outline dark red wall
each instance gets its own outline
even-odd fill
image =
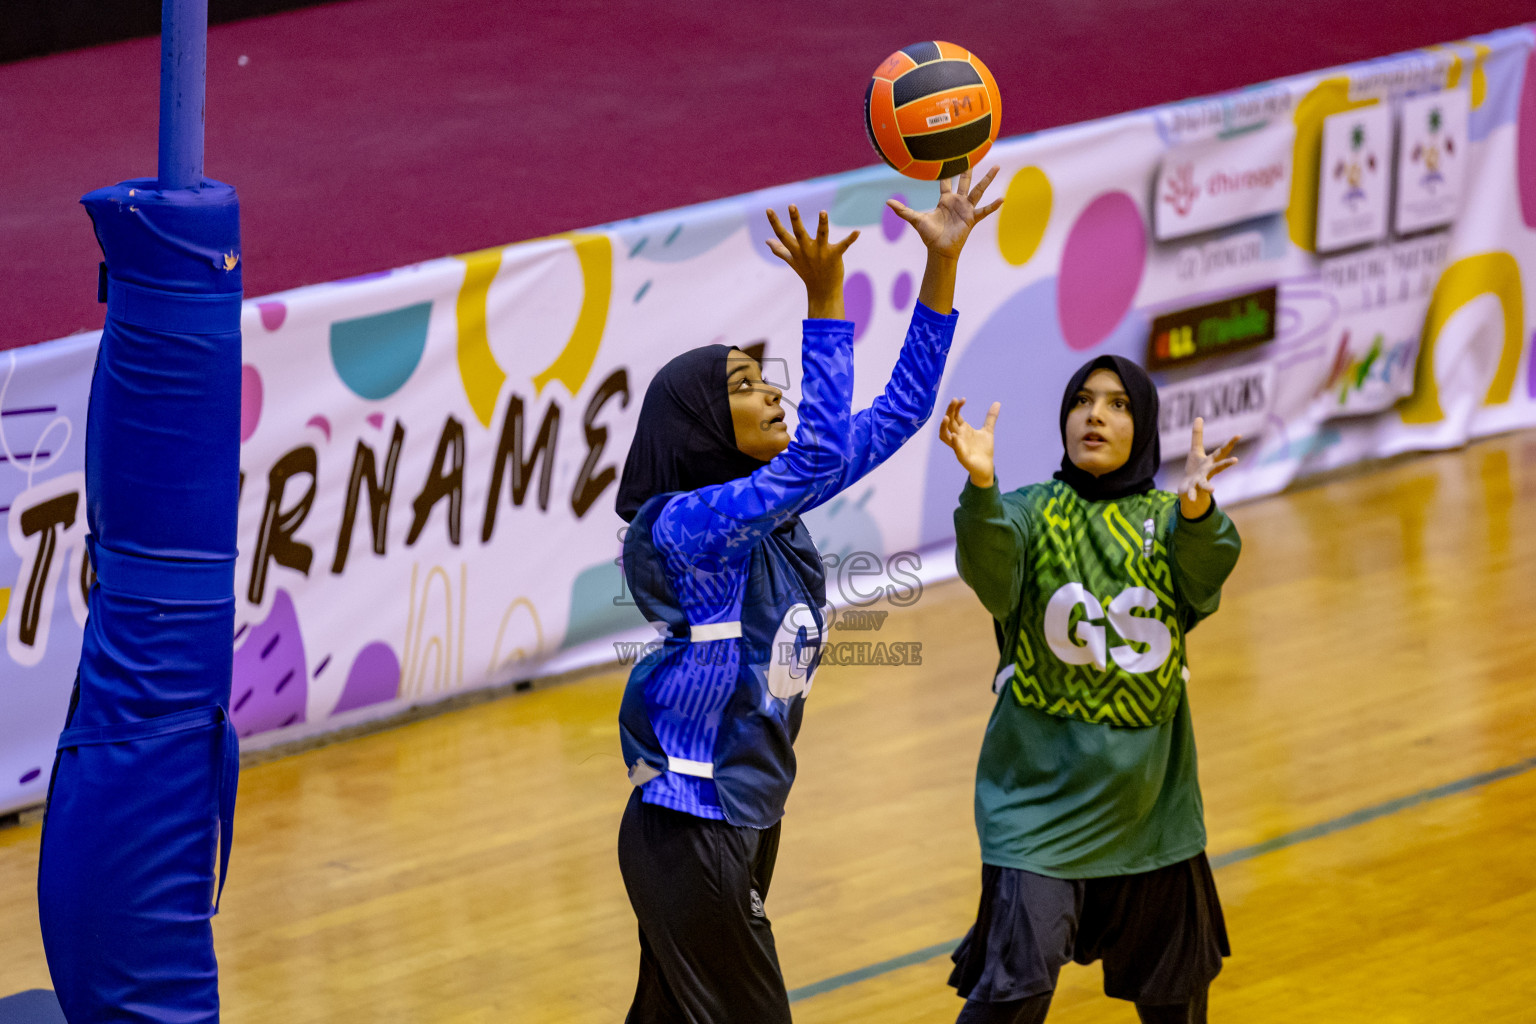
[[[563,0],[557,4],[492,0],[352,0],[213,27],[210,33],[206,171],[237,186],[242,197],[246,288],[250,296],[609,221],[875,163],[861,124],[866,78],[886,54],[914,40],[941,38],[969,47],[989,63],[1001,87],[1005,137],[1453,39],[1536,18],[1534,0],[1353,0],[977,0],[965,3],[873,2],[771,3],[716,0]],[[78,197],[89,189],[155,171],[159,41],[145,38],[0,66],[5,200],[0,203],[0,349],[101,326],[102,310],[95,302],[97,251]]]

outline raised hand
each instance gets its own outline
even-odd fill
[[[940,196],[935,209],[919,214],[893,198],[886,204],[900,217],[914,227],[931,254],[954,260],[958,259],[971,230],[977,223],[998,209],[1004,201],[1000,198],[983,207],[978,207],[988,187],[999,171],[995,166],[975,186],[971,187],[971,171],[967,170],[958,178],[956,186],[952,188],[949,179],[940,180]]]
[[[833,244],[829,239],[829,223],[827,211],[821,211],[816,235],[812,237],[805,230],[797,207],[791,204],[788,208],[792,230],[786,230],[773,209],[767,209],[766,214],[776,238],[767,240],[767,245],[773,253],[790,265],[805,283],[808,301],[808,319],[844,319],[842,255],[860,234],[856,229],[842,240]]]
[[[951,401],[940,425],[940,439],[954,451],[960,464],[968,471],[972,483],[979,487],[990,487],[994,479],[995,424],[1000,410],[1000,402],[995,402],[990,406],[983,425],[978,429],[969,425],[960,414],[966,399],[958,398]]]
[[[1210,509],[1213,491],[1212,478],[1240,461],[1231,455],[1241,436],[1235,436],[1214,452],[1206,453],[1203,441],[1203,418],[1197,417],[1193,423],[1191,445],[1186,460],[1185,470],[1179,489],[1181,512],[1185,518],[1200,518]]]

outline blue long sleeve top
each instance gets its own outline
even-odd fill
[[[623,560],[626,579],[641,611],[663,635],[660,646],[633,668],[620,709],[621,744],[632,783],[643,786],[642,800],[706,818],[765,829],[780,818],[795,772],[793,743],[820,654],[825,600],[825,567],[799,516],[853,484],[893,454],[930,417],[958,315],[940,315],[918,303],[889,385],[868,409],[851,415],[853,325],[843,320],[804,321],[802,401],[794,440],[782,454],[749,475],[720,485],[655,496],[640,507],[626,535]]]

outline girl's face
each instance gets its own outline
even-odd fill
[[[727,386],[737,448],[744,453],[765,463],[788,447],[790,440],[781,403],[782,391],[763,381],[759,363],[744,352],[732,350],[727,359]]]
[[[1118,469],[1128,461],[1134,434],[1134,424],[1129,400],[1120,377],[1109,369],[1097,369],[1090,374],[1072,401],[1066,424],[1066,443],[1068,458],[1079,468],[1097,477]]]

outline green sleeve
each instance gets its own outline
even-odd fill
[[[1002,495],[995,478],[990,488],[978,488],[967,479],[954,515],[957,566],[960,577],[972,588],[990,614],[1002,623],[1009,620],[1019,600],[1023,579],[1028,523],[1024,499],[1018,492]]]
[[[1220,602],[1221,587],[1235,566],[1241,550],[1241,539],[1230,517],[1213,503],[1211,508],[1202,518],[1190,520],[1177,513],[1170,544],[1170,552],[1176,584],[1182,597],[1194,613],[1194,622],[1216,612]]]

